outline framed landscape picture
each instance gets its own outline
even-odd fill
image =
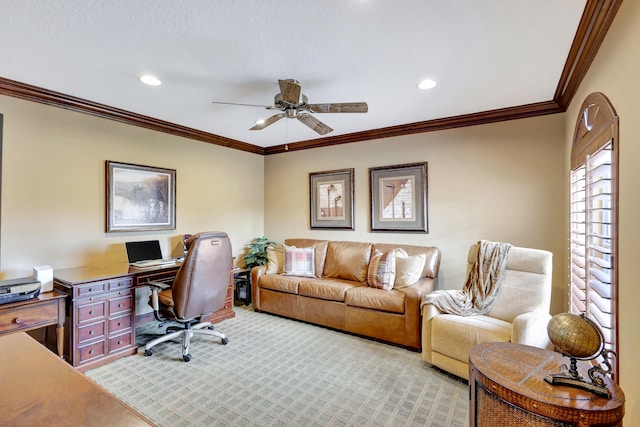
[[[106,161],[106,232],[127,231],[165,230],[176,229],[176,204],[175,200],[176,190],[176,170],[108,161]]]
[[[354,188],[353,184],[354,176],[354,169],[344,169],[331,171],[311,173],[309,174],[310,184],[310,225],[311,229],[343,229],[354,230]]]
[[[371,231],[414,232],[428,232],[427,223],[427,162],[392,166],[369,168],[370,179]]]

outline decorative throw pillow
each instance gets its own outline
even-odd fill
[[[288,275],[310,277],[315,277],[314,256],[314,248],[312,247],[300,248],[284,245],[284,275]]]
[[[284,270],[284,251],[282,248],[272,247],[267,247],[267,256],[268,262],[267,267],[266,274],[281,274]]]
[[[394,251],[390,251],[384,254],[376,249],[370,260],[368,268],[367,280],[368,286],[386,290],[393,290],[396,272],[396,256]]]
[[[426,261],[426,254],[421,254],[413,256],[409,256],[403,249],[397,248],[395,249],[396,261],[396,272],[394,288],[402,288],[413,284],[421,278],[424,265]]]

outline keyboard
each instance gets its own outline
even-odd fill
[[[159,266],[174,264],[179,262],[183,259],[179,258],[173,258],[171,259],[164,259],[152,260],[142,261],[131,263],[131,266],[138,268],[143,268]]]

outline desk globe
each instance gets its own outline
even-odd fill
[[[562,366],[561,373],[548,375],[545,380],[551,384],[558,384],[581,388],[590,391],[607,398],[611,398],[611,393],[607,388],[603,379],[604,375],[609,374],[612,370],[608,355],[615,354],[613,351],[604,349],[604,336],[596,324],[582,314],[578,315],[570,313],[561,313],[553,317],[548,323],[547,330],[550,341],[554,344],[556,351],[570,358],[570,367]],[[591,360],[596,358],[602,356],[605,369],[596,363],[588,372],[591,382],[586,381],[577,372],[577,360]]]

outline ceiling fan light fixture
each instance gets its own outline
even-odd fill
[[[160,86],[162,83],[158,78],[154,76],[149,74],[146,74],[139,77],[139,80],[143,83],[150,86]]]
[[[426,80],[422,80],[418,85],[418,88],[422,90],[425,90],[430,89],[436,86],[437,84],[437,82],[431,79],[424,79]]]

